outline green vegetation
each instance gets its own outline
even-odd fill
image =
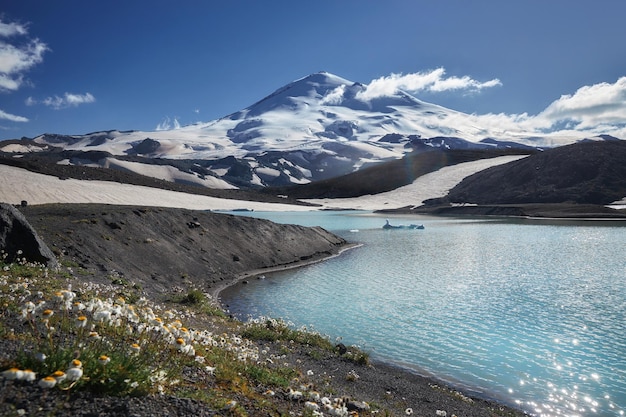
[[[156,304],[138,296],[134,290],[130,297],[121,297],[131,283],[104,285],[80,281],[66,272],[50,271],[41,265],[31,264],[23,260],[17,263],[0,262],[0,338],[14,346],[14,355],[0,355],[0,373],[8,383],[32,384],[44,390],[87,391],[100,395],[135,396],[158,393],[197,399],[216,411],[227,409],[231,415],[247,415],[246,409],[264,410],[266,415],[284,415],[293,408],[273,399],[275,391],[297,393],[291,387],[303,379],[301,371],[285,363],[282,354],[298,346],[311,349],[311,356],[324,357],[321,353],[336,354],[334,346],[327,337],[302,329],[296,330],[281,320],[264,319],[244,324],[229,319],[207,295],[196,288],[170,300],[169,305],[184,308],[179,310]],[[210,316],[216,331],[186,328],[182,321],[199,315]],[[277,354],[262,348],[254,341],[282,341]],[[343,356],[348,357],[355,352],[350,350]],[[313,415],[303,409],[303,415]]]
[[[208,296],[198,289],[192,289],[183,295],[177,295],[171,298],[172,302],[186,306],[196,312],[204,314],[208,316],[215,316],[225,318],[227,317],[223,310],[216,303],[212,303]]]
[[[293,341],[305,345],[321,348],[325,350],[331,351],[335,348],[328,338],[318,333],[303,331],[305,330],[295,330],[287,323],[283,321],[270,318],[264,318],[262,319],[253,321],[247,324],[242,334],[243,337],[253,340],[276,341]]]

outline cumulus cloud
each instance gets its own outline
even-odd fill
[[[612,84],[606,82],[579,88],[574,94],[561,96],[558,100],[554,101],[542,112],[537,116],[554,125],[568,122],[580,130],[584,130],[603,125],[626,124],[626,77],[622,77]]]
[[[485,135],[500,136],[506,136],[512,133],[527,136],[532,133],[541,136],[551,136],[590,137],[602,134],[609,134],[621,138],[626,138],[626,77],[621,77],[614,83],[601,83],[582,87],[572,94],[567,94],[554,101],[538,114],[530,115],[526,113],[518,114],[494,114],[470,115],[470,121],[483,128]]]
[[[417,93],[422,91],[433,92],[441,92],[453,90],[457,91],[476,92],[485,88],[489,88],[502,85],[499,79],[494,79],[484,82],[477,81],[468,76],[459,77],[453,76],[448,78],[444,68],[439,68],[431,71],[406,74],[393,74],[376,79],[370,82],[362,91],[357,94],[357,98],[363,100],[368,100],[379,97],[392,95],[399,90],[403,90],[412,93]]]
[[[39,101],[29,96],[24,103],[29,106],[38,104],[42,104],[57,110],[70,107],[76,107],[83,104],[92,103],[96,101],[95,97],[91,93],[79,94],[70,93],[66,92],[62,97],[56,95],[53,97],[48,97]]]
[[[165,117],[163,121],[156,126],[155,130],[157,131],[161,131],[175,129],[179,129],[181,126],[176,117],[172,121],[169,117]]]
[[[28,118],[8,113],[0,109],[0,119],[15,122],[28,122],[29,120]]]
[[[29,39],[24,41],[14,38],[27,36],[27,28],[23,25],[15,23],[6,23],[0,20],[0,91],[7,92],[17,91],[24,82],[24,73],[32,67],[42,62],[44,53],[49,49],[46,44],[37,39]],[[10,37],[13,43],[9,43],[3,40]]]

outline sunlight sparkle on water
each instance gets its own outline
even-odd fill
[[[391,362],[433,375],[459,387],[486,393],[494,398],[544,416],[623,416],[626,403],[626,291],[622,248],[626,246],[625,222],[613,227],[608,223],[570,222],[566,225],[524,220],[508,221],[396,218],[397,223],[424,223],[424,231],[382,231],[384,219],[371,214],[361,216],[344,213],[308,213],[300,217],[310,225],[318,225],[362,246],[331,260],[295,271],[269,275],[266,279],[233,289],[235,295],[225,300],[234,314],[282,317],[300,326],[314,323],[317,330],[334,338],[343,337],[343,344],[360,344],[373,358]],[[288,223],[299,224],[295,215],[286,215]]]

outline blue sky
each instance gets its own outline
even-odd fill
[[[42,133],[79,134],[102,130],[147,130],[216,119],[245,108],[289,82],[321,70],[361,83],[404,88],[423,100],[468,113],[516,120],[542,114],[559,114],[567,120],[608,108],[610,123],[626,124],[626,56],[624,52],[626,3],[621,0],[429,1],[401,0],[231,1],[63,1],[5,0],[0,11],[0,139],[32,137]]]

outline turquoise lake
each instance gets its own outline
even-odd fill
[[[369,352],[373,359],[393,363],[422,374],[432,376],[473,394],[514,405],[535,415],[556,416],[621,416],[626,410],[626,222],[504,219],[457,219],[426,217],[389,217],[392,224],[424,223],[425,230],[382,230],[385,217],[366,212],[338,212],[238,213],[285,223],[321,226],[361,246],[328,260],[302,268],[266,275],[264,279],[250,279],[248,285],[238,284],[221,293],[222,301],[239,318],[267,316],[288,320],[297,327],[305,326],[347,344],[354,344]]]

